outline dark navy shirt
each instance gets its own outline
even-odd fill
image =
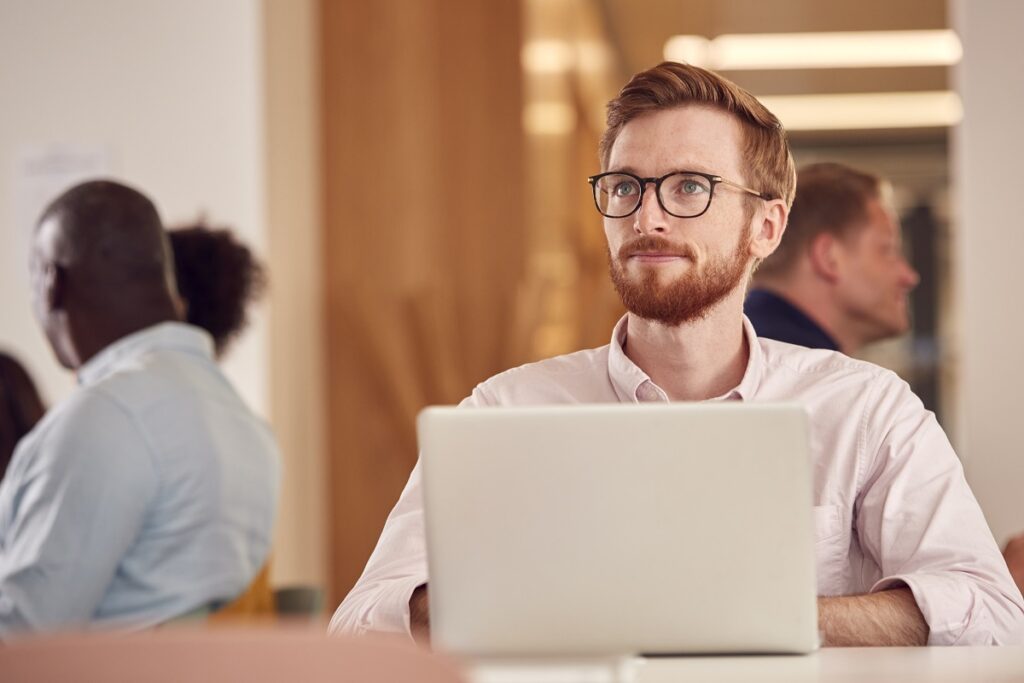
[[[835,340],[808,316],[784,298],[765,289],[753,289],[745,299],[744,312],[751,322],[758,336],[807,347],[834,350],[838,351],[839,347]]]

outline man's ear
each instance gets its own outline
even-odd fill
[[[65,268],[53,262],[43,263],[41,276],[42,300],[48,312],[63,310],[66,305],[67,283],[68,272]]]
[[[788,210],[784,201],[779,200],[764,201],[764,211],[755,212],[754,221],[750,246],[751,255],[758,259],[764,259],[771,255],[777,248],[783,236],[786,227],[788,216]]]
[[[813,272],[819,277],[832,284],[839,280],[840,272],[840,251],[841,245],[834,235],[827,233],[820,233],[813,238],[808,246],[808,255]]]

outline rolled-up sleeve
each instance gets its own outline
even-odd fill
[[[378,543],[357,583],[335,612],[329,627],[332,633],[352,633],[379,632],[410,633],[409,601],[414,589],[427,582],[427,568],[420,468],[417,462],[398,502],[388,517]]]
[[[877,394],[862,424],[862,470],[864,479],[858,498],[856,527],[862,547],[876,560],[883,577],[871,587],[872,592],[903,585],[909,587],[929,626],[929,645],[991,645],[1024,643],[1024,600],[1014,584],[980,508],[965,479],[963,469],[942,429],[905,383],[895,378],[872,387]]]
[[[418,460],[397,503],[389,515],[377,544],[362,574],[353,588],[335,612],[329,627],[330,632],[357,634],[371,632],[410,633],[410,618],[409,601],[416,588],[427,583],[428,575],[420,462]],[[495,400],[488,397],[481,386],[477,386],[471,395],[460,403],[461,407],[493,405]]]

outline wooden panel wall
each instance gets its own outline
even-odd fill
[[[449,0],[385,0],[359,3],[321,0],[325,223],[323,263],[326,311],[331,601],[341,600],[358,576],[416,459],[414,417],[425,404],[459,402],[480,380],[521,361],[523,332],[515,320],[516,294],[522,276],[524,243],[519,0],[456,3]]]

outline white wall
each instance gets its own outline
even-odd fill
[[[29,235],[42,198],[27,195],[20,161],[25,151],[64,146],[107,153],[114,176],[134,185],[154,199],[166,223],[189,221],[204,213],[213,224],[232,226],[270,268],[271,292],[249,330],[231,350],[224,364],[229,377],[254,409],[271,420],[284,454],[284,475],[272,566],[274,583],[325,583],[326,540],[320,288],[317,39],[316,0],[0,0],[0,321],[0,346],[22,357],[41,386],[47,403],[56,403],[74,387],[72,375],[58,367],[30,312],[26,262]]]
[[[972,486],[999,541],[1024,529],[1024,404],[1021,394],[1024,377],[1024,312],[1021,301],[1024,290],[1024,223],[1021,219],[1024,190],[1024,138],[1020,111],[1024,110],[1024,54],[1019,45],[1021,28],[1024,24],[1024,3],[1014,0],[951,0],[951,17],[964,45],[964,59],[955,77],[966,108],[963,123],[955,132],[953,170],[958,239],[957,260],[962,338],[960,453]]]
[[[191,220],[203,211],[213,221],[233,226],[244,240],[261,251],[265,242],[262,98],[261,5],[251,0],[89,0],[0,0],[0,321],[0,345],[24,359],[51,404],[65,396],[74,383],[70,375],[58,367],[31,315],[25,271],[27,237],[32,228],[23,215],[26,201],[19,178],[18,158],[27,149],[67,144],[109,149],[113,175],[141,189],[155,200],[166,222]],[[226,360],[227,372],[256,411],[267,412],[267,336],[265,323],[260,319]]]

